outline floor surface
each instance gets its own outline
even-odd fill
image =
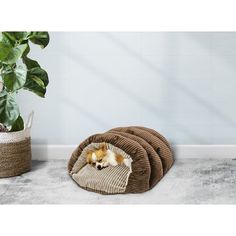
[[[217,159],[186,159],[175,161],[174,165],[167,174],[152,190],[142,194],[108,195],[106,196],[86,191],[78,187],[74,181],[68,176],[66,167],[67,165],[67,160],[53,160],[45,162],[39,161],[33,161],[32,171],[21,176],[9,178],[0,179],[0,204],[236,204],[236,160],[226,159],[221,160]]]

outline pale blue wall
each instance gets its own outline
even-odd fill
[[[34,46],[31,56],[37,58],[43,67],[48,71],[50,78],[47,97],[43,100],[25,91],[19,95],[19,99],[24,117],[32,109],[36,111],[32,134],[34,143],[49,144],[76,144],[91,134],[104,131],[116,126],[137,125],[152,127],[165,135],[172,143],[179,144],[236,144],[236,33],[97,33],[55,32],[50,34],[51,39],[50,45],[44,51]]]

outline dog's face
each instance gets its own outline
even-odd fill
[[[107,148],[105,144],[103,144],[99,147],[100,148],[94,151],[88,151],[87,156],[87,163],[92,165],[96,167],[99,171],[100,170],[105,167],[104,164],[104,159],[107,154]]]

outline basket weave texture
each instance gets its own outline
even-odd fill
[[[0,178],[5,177],[10,177],[20,175],[30,170],[31,168],[31,144],[30,131],[32,124],[33,116],[33,112],[30,113],[27,123],[25,125],[25,129],[21,131],[15,132],[4,133],[0,133]]]
[[[19,142],[8,143],[4,143],[0,144],[0,177],[8,177],[20,175],[30,170],[31,168],[31,142],[30,138],[28,138],[24,140]]]

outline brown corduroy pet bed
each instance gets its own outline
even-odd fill
[[[154,187],[158,182],[166,173],[172,165],[174,160],[170,145],[166,139],[159,133],[149,128],[132,126],[133,127],[123,127],[112,129],[105,133],[92,135],[80,144],[73,153],[68,164],[68,170],[71,177],[81,187],[87,190],[105,194],[130,193],[139,193],[144,192]],[[110,166],[101,170],[99,170],[86,163],[86,154],[88,150],[94,150],[102,143],[106,143],[114,152],[122,154],[126,158],[131,160],[131,166],[129,167],[121,165],[117,166]]]

